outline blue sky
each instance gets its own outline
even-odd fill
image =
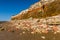
[[[33,3],[40,1],[38,0],[0,0],[0,21],[5,21],[10,20],[10,19],[12,15],[15,15],[19,13],[23,10],[29,8],[30,5],[35,4]]]

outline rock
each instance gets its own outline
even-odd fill
[[[42,39],[45,39],[45,36],[41,36]]]

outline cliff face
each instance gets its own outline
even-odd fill
[[[13,17],[10,19],[15,20],[27,19],[31,17],[34,18],[40,18],[38,19],[43,18],[44,18],[57,15],[60,13],[60,8],[59,4],[60,6],[60,1],[58,0],[42,0],[30,6],[30,8],[29,8],[25,10],[24,10],[15,16],[11,16]]]
[[[34,13],[38,10],[41,10],[41,6],[42,6],[40,2],[40,1],[30,6],[30,8],[29,8],[25,10],[24,10],[15,16],[12,16],[13,21],[15,19],[23,19],[31,17],[35,14],[37,13]]]

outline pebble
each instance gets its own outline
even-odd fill
[[[41,36],[42,39],[45,39],[45,36]]]
[[[15,28],[19,29],[21,27],[18,26]]]
[[[22,33],[25,34],[25,31]]]
[[[60,31],[57,31],[57,33],[60,33]]]
[[[9,30],[6,31],[11,32],[10,28]]]
[[[48,31],[49,30],[42,30],[42,33],[46,33],[47,35]]]
[[[34,32],[31,32],[31,34],[34,34]]]
[[[57,34],[57,32],[54,32],[54,34]]]

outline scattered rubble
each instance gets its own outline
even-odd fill
[[[50,25],[45,23],[45,20],[38,19],[34,18],[36,19],[29,19],[21,20],[13,21],[14,25],[16,29],[21,30],[21,29],[24,30],[28,30],[28,32],[31,28],[32,32],[31,33],[33,34],[37,32],[38,33],[49,33],[49,31],[53,31],[55,33],[53,34],[60,33],[60,26],[58,25]],[[25,33],[25,32],[24,31],[24,33]]]

